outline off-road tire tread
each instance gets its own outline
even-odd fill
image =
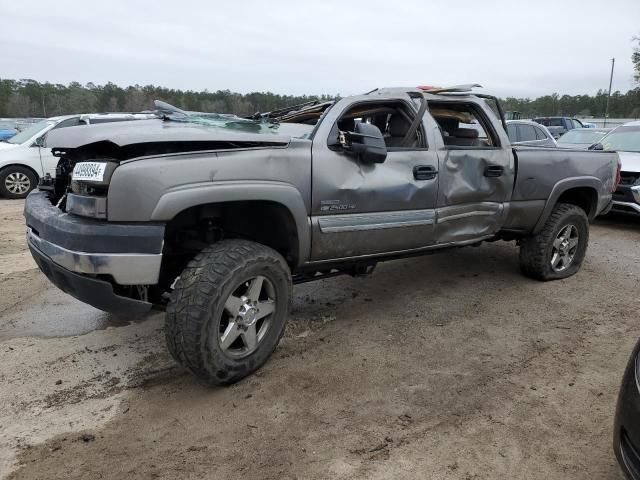
[[[574,274],[580,267],[584,258],[584,251],[579,259],[575,257],[567,272],[554,272],[548,265],[548,260],[546,256],[546,250],[550,243],[554,241],[558,225],[564,221],[568,216],[576,215],[581,217],[586,227],[584,232],[580,232],[581,238],[584,234],[584,241],[588,244],[589,229],[587,216],[583,209],[573,204],[557,203],[541,231],[534,235],[523,239],[520,246],[520,253],[519,258],[521,271],[527,276],[542,281],[564,278]],[[584,250],[586,251],[586,244]]]
[[[259,364],[221,378],[220,371],[215,371],[216,366],[209,348],[209,342],[203,341],[203,336],[208,334],[208,321],[212,307],[220,301],[223,288],[235,274],[256,263],[268,263],[287,276],[289,293],[286,308],[289,312],[291,297],[291,275],[287,263],[279,253],[268,247],[251,241],[234,239],[221,241],[205,248],[188,263],[175,285],[166,310],[165,336],[168,349],[173,358],[196,376],[211,384],[221,385],[233,383],[260,367],[275,349],[284,332],[284,321],[277,333],[277,339],[267,351],[262,351],[260,357],[265,359]]]

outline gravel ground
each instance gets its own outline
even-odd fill
[[[285,338],[267,365],[255,375],[229,388],[206,388],[172,362],[163,344],[163,314],[155,313],[142,318],[117,318],[83,305],[48,284],[25,250],[22,202],[2,200],[0,212],[0,476],[13,479],[142,478],[301,479],[311,478],[558,479],[622,479],[611,449],[611,431],[617,389],[627,357],[639,335],[640,221],[624,218],[601,219],[593,227],[586,263],[578,275],[563,281],[540,283],[520,276],[515,245],[501,242],[381,265],[367,279],[337,278],[295,287],[293,309]]]

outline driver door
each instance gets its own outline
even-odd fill
[[[312,245],[311,260],[320,261],[408,251],[422,248],[434,244],[434,229],[438,179],[438,157],[434,149],[430,149],[425,136],[425,129],[420,120],[418,130],[408,146],[401,145],[404,136],[419,112],[408,95],[403,98],[352,97],[338,102],[327,114],[314,137],[312,149]],[[351,131],[356,121],[375,124],[384,135],[388,153],[384,163],[367,164],[342,149],[338,142],[339,131]]]

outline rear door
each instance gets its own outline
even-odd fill
[[[496,128],[500,121],[482,100],[429,101],[430,113],[441,127],[438,140],[439,170],[439,187],[436,205],[436,216],[435,239],[438,244],[445,244],[470,242],[491,236],[500,229],[506,216],[515,177],[514,158],[507,135],[503,128]]]
[[[418,112],[416,105],[408,95],[396,97],[371,96],[344,98],[332,108],[320,125],[313,141],[312,216],[312,260],[318,261],[405,251],[426,247],[434,243],[435,206],[438,181],[438,154],[427,138],[425,126],[421,123],[412,145],[404,147],[398,144],[407,130],[408,120],[414,120]],[[350,131],[358,120],[374,124],[384,133],[388,151],[385,162],[378,164],[365,164],[343,151],[336,144],[339,130]],[[409,117],[403,122],[399,116],[403,111]]]

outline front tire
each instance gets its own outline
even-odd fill
[[[520,267],[522,272],[529,277],[544,281],[566,278],[575,274],[580,269],[587,250],[589,234],[589,225],[587,215],[580,207],[570,204],[559,203],[554,208],[541,231],[535,235],[523,240],[520,247]]]
[[[263,365],[275,349],[283,334],[290,306],[292,290],[290,270],[283,257],[272,249],[258,243],[242,240],[225,240],[206,248],[191,260],[178,279],[167,308],[165,334],[168,348],[174,359],[207,383],[219,385],[233,383],[255,371]]]
[[[0,195],[10,199],[21,199],[26,197],[37,185],[37,176],[28,168],[16,165],[12,165],[4,168],[0,173]]]

